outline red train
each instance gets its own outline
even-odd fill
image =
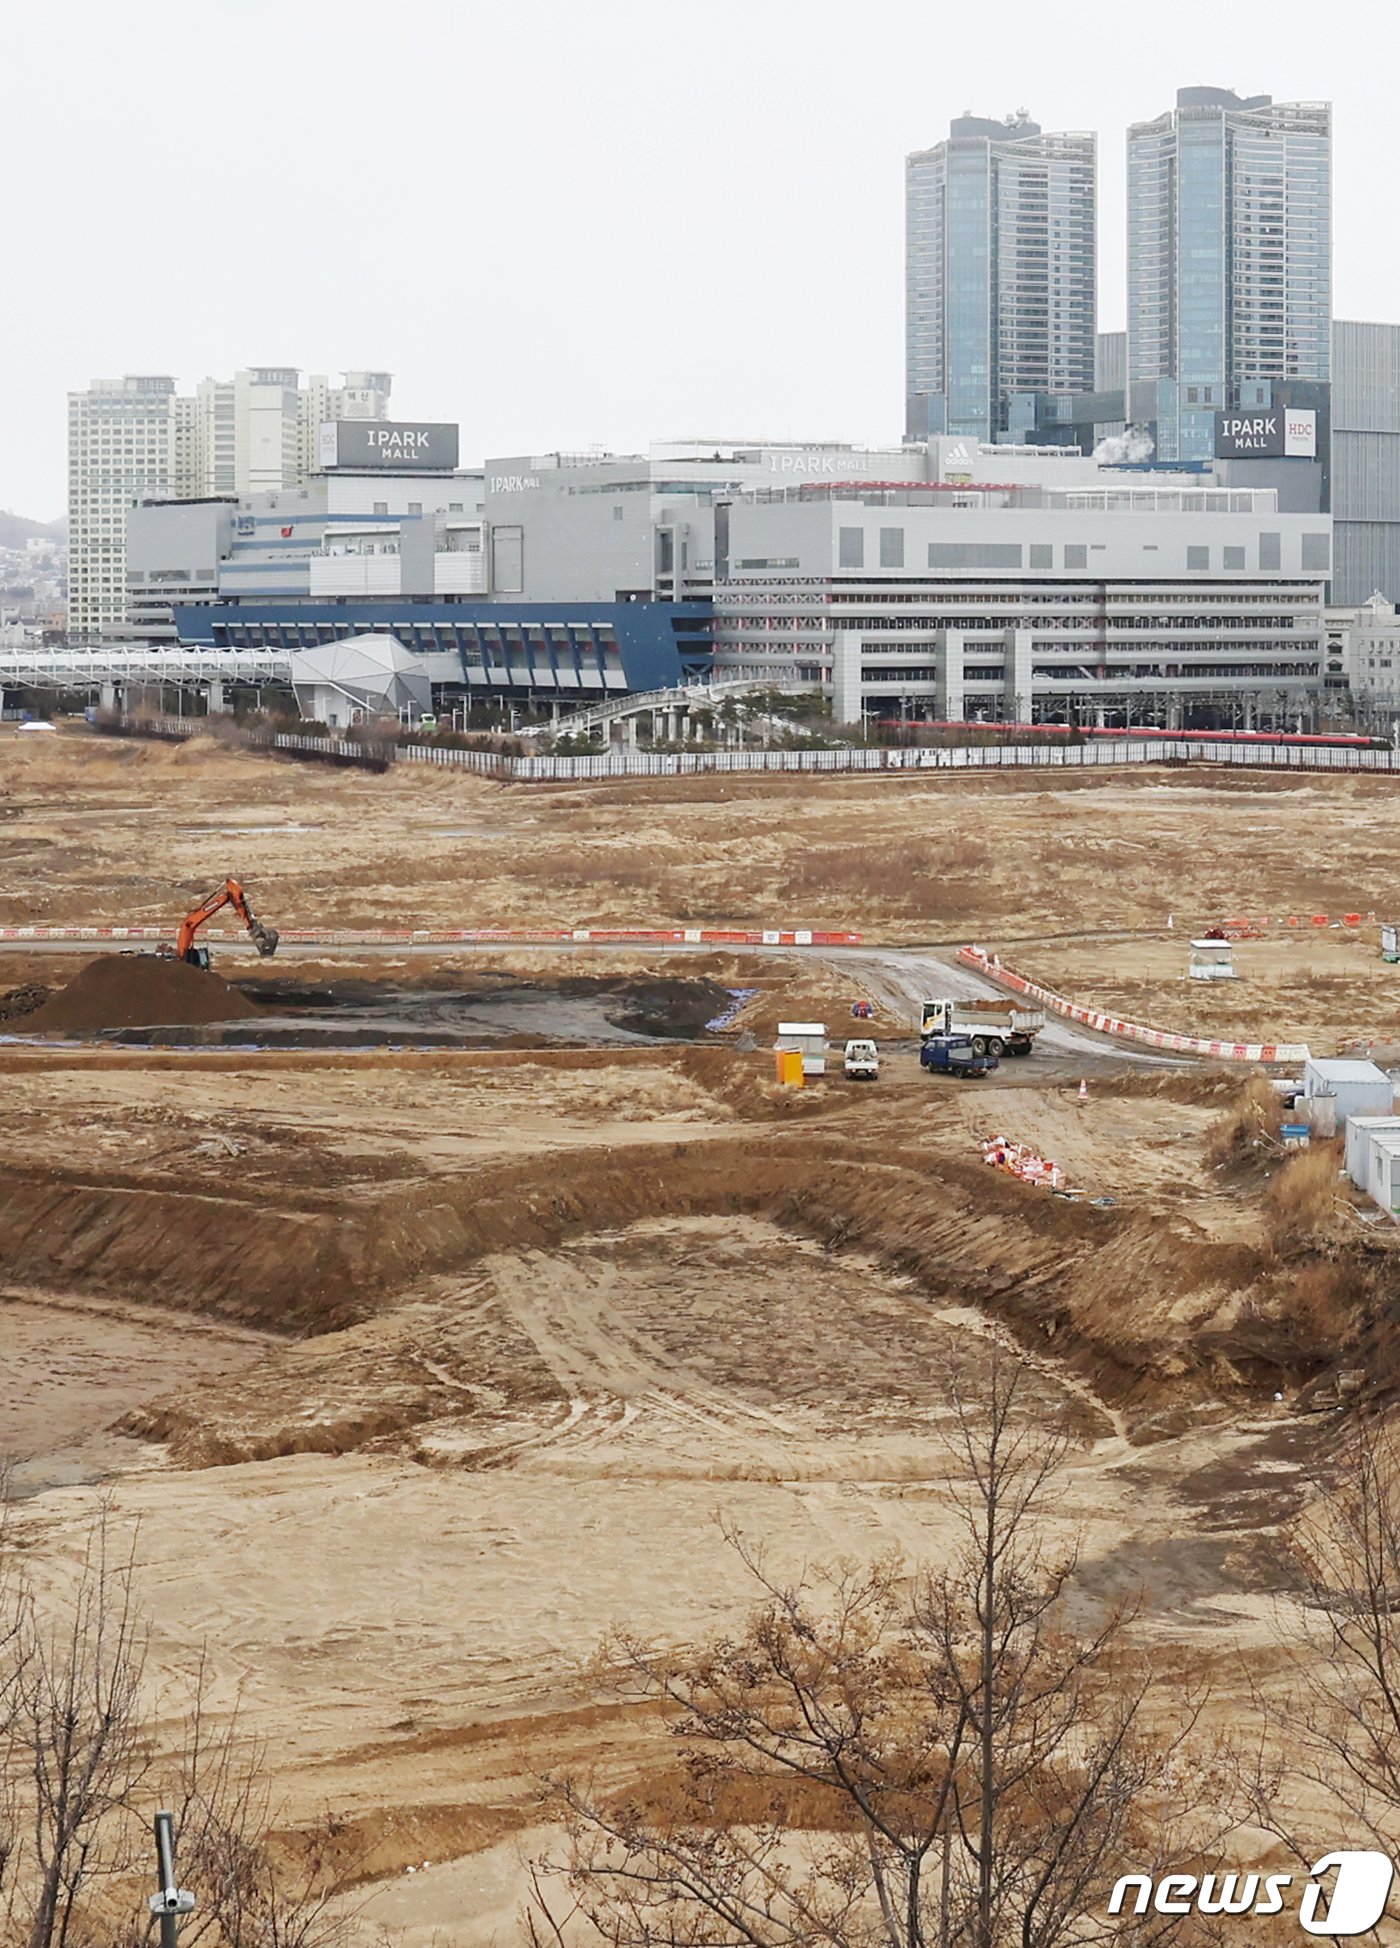
[[[1035,724],[946,720],[922,720],[880,719],[877,727],[883,731],[915,734],[931,732],[964,733],[971,731],[1000,733],[1021,738],[1081,736],[1087,738],[1274,745],[1368,749],[1389,749],[1388,740],[1356,733],[1298,733],[1274,731],[1212,730],[1171,730],[1143,727],[1119,728],[1078,727],[1065,724],[1044,722]]]

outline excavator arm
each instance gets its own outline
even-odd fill
[[[257,920],[240,884],[231,878],[186,915],[179,928],[176,946],[176,958],[200,965],[200,954],[195,944],[198,931],[213,916],[226,906],[231,906],[247,928],[260,955],[268,958],[276,952],[279,936],[276,930],[265,926]]]

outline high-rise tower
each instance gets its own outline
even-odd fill
[[[1010,398],[1017,393],[1079,393],[1093,390],[1096,304],[1095,210],[1097,141],[1092,133],[1046,134],[1022,112],[1002,123],[966,115],[952,122],[948,139],[906,159],[906,435],[913,440],[948,431],[991,442],[1008,431]]]
[[[1131,389],[1152,381],[1159,456],[1169,460],[1206,460],[1212,456],[1215,412],[1276,403],[1274,386],[1295,381],[1327,382],[1330,377],[1331,285],[1331,115],[1328,103],[1275,104],[1267,94],[1243,98],[1224,88],[1196,87],[1178,90],[1176,109],[1130,129],[1128,139],[1128,276],[1127,377]]]

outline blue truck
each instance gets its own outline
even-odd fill
[[[946,1035],[932,1034],[924,1037],[920,1049],[920,1065],[929,1070],[948,1073],[961,1078],[982,1077],[997,1069],[999,1062],[997,1055],[978,1051],[969,1037],[959,1034]]]

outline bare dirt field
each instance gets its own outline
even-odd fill
[[[1084,777],[1032,772],[950,777],[711,777],[530,788],[405,766],[383,777],[273,761],[196,740],[182,747],[105,741],[77,732],[50,741],[3,737],[0,921],[166,921],[185,894],[204,891],[234,864],[272,921],[290,926],[788,924],[862,928],[891,940],[941,940],[979,931],[1020,940],[1107,927],[1190,928],[1233,913],[1387,911],[1400,856],[1389,780],[1152,770]]]
[[[1003,1349],[1023,1364],[1030,1410],[1070,1419],[1077,1440],[1054,1531],[1079,1540],[1088,1596],[1139,1596],[1141,1632],[1239,1697],[1295,1626],[1270,1547],[1337,1431],[1342,1380],[1372,1399],[1392,1388],[1400,1246],[1327,1177],[1301,1217],[1267,1116],[1232,1112],[1238,1077],[1128,1065],[1105,1050],[1082,1104],[1071,1050],[1033,1055],[984,1086],[921,1074],[908,1039],[922,960],[902,987],[889,966],[632,955],[608,966],[629,992],[588,988],[599,964],[550,954],[261,964],[216,947],[218,969],[245,984],[362,985],[320,1012],[377,1004],[421,1022],[470,999],[477,1027],[450,1048],[0,1046],[0,1447],[16,1458],[20,1535],[47,1601],[61,1602],[101,1498],[135,1536],[138,1594],[154,1620],[154,1681],[207,1660],[212,1703],[267,1741],[285,1830],[333,1818],[346,1876],[367,1900],[364,1923],[420,1948],[516,1941],[521,1849],[539,1843],[541,1773],[589,1763],[640,1794],[665,1761],[655,1720],[609,1702],[590,1661],[612,1625],[686,1643],[736,1625],[753,1597],[721,1525],[763,1543],[776,1574],[835,1557],[936,1557],[950,1536],[949,1379]],[[1383,909],[1398,850],[1384,784],[1142,774],[1050,789],[1037,780],[701,781],[536,793],[443,776],[358,777],[201,749],[109,745],[80,735],[0,743],[0,922],[169,920],[232,870],[273,925],[785,923],[858,927],[875,943],[983,940],[1070,988],[1164,1021],[1296,1034],[1318,1046],[1383,1028],[1391,981],[1370,940],[1245,943],[1227,993],[1186,992],[1182,931],[1233,911]],[[865,993],[890,1044],[880,1083],[778,1091],[766,1043],[779,1016],[817,1011],[834,1024]],[[999,1131],[1059,1161],[1073,1198],[1037,1191],[983,1164],[980,1139]],[[64,985],[83,960],[39,953],[0,960],[8,984]],[[694,1026],[700,981],[750,994],[718,1035]],[[566,1032],[521,1028],[524,987]],[[281,1017],[315,1007],[283,992]]]
[[[1400,969],[1381,961],[1377,927],[1289,930],[1286,924],[1259,937],[1240,939],[1233,949],[1236,980],[1211,984],[1188,978],[1189,940],[1181,930],[1154,938],[1045,943],[1025,951],[1036,980],[1112,1014],[1209,1037],[1274,1042],[1307,1042],[1316,1054],[1357,1053],[1371,1046],[1383,1060],[1390,1060],[1400,1036]]]

